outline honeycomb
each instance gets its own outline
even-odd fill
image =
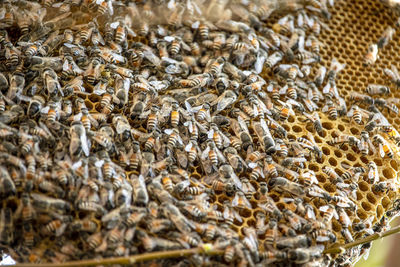
[[[387,26],[393,26],[397,17],[378,1],[363,1],[337,1],[331,11],[332,19],[325,21],[329,29],[322,29],[319,39],[323,44],[320,53],[322,59],[321,63],[328,69],[332,59],[336,58],[340,63],[346,63],[346,66],[337,77],[336,82],[340,95],[344,97],[347,103],[352,103],[349,93],[354,91],[363,93],[369,83],[390,85],[391,93],[385,97],[393,97],[400,98],[400,94],[384,76],[383,69],[389,67],[400,60],[397,55],[399,40],[398,34],[379,54],[380,58],[373,66],[367,67],[363,66],[363,57],[369,45],[377,41]],[[291,115],[286,121],[281,122],[281,126],[288,132],[287,140],[296,140],[300,138],[308,138],[310,132],[314,137],[315,141],[322,151],[322,158],[316,159],[308,155],[302,171],[309,170],[314,171],[320,187],[327,191],[331,196],[335,195],[337,187],[322,169],[330,166],[339,176],[346,172],[347,166],[356,167],[366,167],[370,162],[374,162],[378,167],[380,181],[392,181],[396,185],[400,185],[398,178],[400,159],[400,152],[397,146],[392,142],[387,134],[381,133],[389,143],[394,153],[393,159],[383,158],[371,152],[364,156],[355,146],[345,145],[329,145],[330,140],[345,135],[360,137],[363,127],[347,116],[341,116],[334,120],[330,119],[326,113],[318,111],[323,129],[319,135],[313,126],[302,113],[295,111],[295,116]],[[368,182],[365,174],[358,179],[355,200],[357,206],[356,213],[346,210],[353,226],[371,219],[372,225],[376,225],[386,216],[386,212],[392,209],[395,200],[399,198],[399,189],[377,192],[372,184]],[[249,198],[251,209],[245,207],[238,210],[243,222],[235,219],[231,227],[242,239],[245,235],[243,228],[256,227],[258,214],[265,212],[258,205],[260,201],[260,183],[250,178],[250,182],[254,187],[258,191]],[[93,113],[102,112],[101,97],[93,92],[93,88],[89,84],[85,84],[87,90],[85,94],[75,94],[83,99],[87,108]],[[268,195],[273,199],[280,210],[288,209],[295,212],[297,208],[295,204],[286,200],[293,195],[286,192],[282,193],[274,189],[270,189]],[[211,198],[211,204],[219,211],[223,213],[226,201],[231,202],[233,197],[217,191]],[[319,198],[312,198],[305,196],[303,202],[312,204],[313,209],[319,221],[323,220],[324,212],[320,211],[321,207],[328,204]],[[207,175],[199,165],[189,167],[190,177],[200,181],[205,187],[212,189],[211,185],[204,180]],[[339,220],[332,218],[332,228],[338,243],[347,243],[342,234],[343,227]],[[400,118],[384,109],[383,113],[391,124],[398,130],[400,125]],[[140,122],[129,119],[130,124],[135,126],[136,130],[147,133],[146,122],[139,126]],[[358,232],[349,227],[353,240],[364,236],[364,232]],[[254,130],[250,125],[249,130],[255,145],[260,142]],[[273,77],[272,71],[264,69],[263,77],[267,79]],[[52,244],[53,240],[44,240],[40,242],[42,247]],[[140,174],[136,171],[125,171],[126,177]],[[266,240],[266,235],[262,234],[257,237],[262,245]],[[249,172],[239,174],[241,179],[249,178]],[[271,25],[275,24],[276,14],[267,23]],[[101,222],[94,214],[92,219],[100,226]],[[114,113],[122,113],[126,111],[115,108]],[[87,215],[76,213],[76,219]],[[148,42],[141,38],[134,41]],[[133,94],[129,93],[129,98],[133,99]],[[260,250],[264,252],[264,246],[260,246]],[[361,108],[368,108],[361,103]],[[140,146],[144,150],[144,143]],[[231,129],[230,134],[235,135]],[[242,152],[243,159],[246,154]]]

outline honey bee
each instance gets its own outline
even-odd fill
[[[390,94],[390,88],[386,86],[377,84],[369,84],[366,89],[366,93],[368,93],[370,95],[377,95],[381,94],[386,95]]]
[[[338,213],[337,212],[335,208],[336,207],[331,204],[323,206],[322,206],[318,209],[320,210],[324,213],[323,218],[323,223],[327,224],[331,221],[334,216],[335,219],[339,219]]]
[[[314,128],[319,135],[322,135],[323,133],[322,125],[320,119],[320,118],[317,112],[315,112],[311,114],[312,115],[306,113],[302,114],[306,117],[306,121],[308,121],[312,122]]]
[[[342,145],[347,143],[351,146],[357,146],[359,145],[361,141],[357,138],[355,136],[343,135],[338,136],[340,137],[336,137],[331,140],[328,141],[328,144],[331,145],[336,145],[338,144]]]
[[[271,68],[273,67],[280,62],[283,58],[283,53],[279,51],[276,51],[266,59],[265,64],[266,67]]]
[[[337,75],[345,68],[346,64],[344,63],[342,64],[338,62],[336,58],[333,58],[331,62],[331,64],[328,70],[327,74],[328,80],[333,81],[335,80]]]
[[[336,107],[333,101],[329,99],[326,102],[326,106],[323,107],[322,112],[327,112],[330,119],[336,120],[338,116],[338,112]]]
[[[376,62],[379,57],[378,54],[378,45],[374,44],[370,44],[372,45],[369,45],[367,53],[364,56],[364,60],[363,64],[364,66],[368,66],[372,65]]]
[[[391,65],[391,69],[386,68],[384,69],[384,73],[390,78],[391,82],[395,84],[398,88],[400,85],[400,76],[396,67],[397,66]]]
[[[395,29],[394,29],[390,26],[388,26],[382,34],[382,36],[378,39],[377,44],[378,48],[381,49],[385,47],[392,39],[394,34],[395,34]]]
[[[13,214],[11,209],[7,207],[3,208],[0,212],[0,227],[1,243],[6,244],[11,244],[11,243],[14,239],[14,233],[13,218]]]
[[[387,156],[390,158],[394,157],[393,156],[393,151],[389,144],[381,135],[377,134],[375,134],[372,139],[379,147],[379,154],[383,159],[386,155]]]
[[[252,126],[260,140],[263,146],[263,150],[267,153],[269,153],[274,152],[275,148],[275,142],[264,119],[262,118],[261,117],[259,122],[252,122]]]
[[[276,178],[271,178],[269,181],[269,185],[273,187],[274,189],[275,190],[280,192],[285,191],[297,196],[302,196],[306,193],[305,192],[304,188],[299,184],[295,182],[290,181],[285,178],[281,177],[274,177]]]
[[[317,259],[321,257],[322,252],[324,248],[324,246],[320,246],[316,245],[318,246],[314,246],[307,248],[298,248],[290,249],[287,253],[287,258],[292,262],[299,264],[311,262],[315,259]]]

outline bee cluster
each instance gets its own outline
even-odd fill
[[[386,116],[398,113],[398,98],[388,98],[390,85],[369,84],[363,93],[351,89],[350,94],[336,83],[346,65],[335,58],[328,61],[321,55],[323,41],[317,39],[331,15],[328,8],[333,1],[306,0],[264,1],[191,0],[185,1],[106,1],[82,0],[37,2],[18,0],[1,2],[0,11],[0,184],[0,245],[18,262],[54,262],[130,255],[162,250],[186,249],[208,243],[225,252],[220,256],[194,255],[187,258],[154,261],[159,264],[196,265],[265,265],[344,266],[368,251],[369,245],[358,246],[335,258],[322,253],[324,249],[335,243],[345,243],[389,228],[388,222],[399,212],[397,173],[400,135]],[[393,67],[392,81],[396,84],[397,70]]]

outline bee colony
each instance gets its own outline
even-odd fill
[[[208,244],[224,253],[220,255],[197,254],[189,257],[151,260],[153,264],[188,266],[208,265],[273,266],[349,266],[369,250],[369,244],[348,249],[338,256],[323,253],[324,249],[336,244],[344,244],[389,228],[389,221],[400,211],[398,173],[400,136],[397,132],[400,76],[397,72],[398,48],[396,1],[376,1],[274,0],[230,1],[226,0],[148,1],[79,0],[61,1],[45,0],[40,2],[9,0],[0,3],[0,174],[2,206],[0,210],[0,244],[4,252],[20,263],[61,262],[142,254],[150,252],[193,248]]]

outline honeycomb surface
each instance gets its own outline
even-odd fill
[[[381,157],[378,152],[362,155],[357,147],[346,144],[342,145],[329,145],[332,140],[345,135],[359,138],[366,124],[359,125],[351,118],[345,115],[333,120],[320,110],[324,105],[320,103],[318,112],[323,129],[321,133],[316,132],[311,122],[307,122],[307,117],[296,110],[294,114],[278,123],[287,131],[287,140],[308,139],[310,133],[314,138],[316,143],[322,152],[322,157],[318,159],[312,155],[305,155],[306,160],[302,172],[309,170],[315,172],[319,187],[325,190],[332,197],[337,195],[337,184],[322,170],[327,167],[332,168],[340,177],[348,170],[346,166],[367,168],[369,162],[375,162],[378,168],[380,182],[387,182],[393,185],[394,189],[378,192],[367,179],[368,171],[360,176],[356,183],[355,197],[351,199],[358,207],[345,210],[351,221],[351,226],[347,228],[354,239],[364,237],[366,232],[354,230],[352,226],[369,221],[372,225],[376,225],[386,218],[386,212],[392,209],[395,201],[399,198],[398,179],[400,151],[387,133],[379,132],[387,141],[394,154],[393,158]],[[334,8],[330,9],[332,19],[324,21],[329,29],[322,29],[318,38],[323,44],[320,51],[321,63],[328,69],[333,58],[346,65],[336,78],[336,82],[340,95],[344,97],[349,109],[353,102],[350,98],[351,92],[364,93],[368,83],[388,85],[392,92],[384,98],[400,98],[397,88],[385,78],[383,70],[393,64],[400,68],[398,54],[400,37],[397,33],[393,39],[379,54],[379,58],[373,66],[367,67],[363,66],[363,57],[369,45],[376,42],[387,27],[394,25],[396,18],[380,1],[336,1]],[[251,170],[238,173],[240,180],[249,179],[256,191],[248,198],[251,208],[245,207],[237,210],[243,222],[235,219],[230,227],[242,239],[246,237],[245,229],[257,227],[257,215],[266,211],[258,206],[262,201],[260,180],[251,179]],[[102,97],[93,92],[93,85],[85,82],[86,93],[76,93],[77,98],[81,98],[91,114],[97,114],[103,111]],[[287,200],[293,198],[292,194],[274,189],[270,185],[268,195],[272,198],[280,211],[289,210],[296,212],[297,207],[293,202]],[[31,255],[42,257],[47,261],[47,257],[56,263],[75,257],[55,258],[53,254],[45,252],[45,248],[58,243],[53,237],[38,239]],[[190,177],[195,179],[205,187],[211,190],[213,186],[207,181],[209,174],[204,171],[200,162],[196,161],[196,165],[187,167]],[[217,190],[211,194],[209,201],[214,209],[223,213],[227,200],[230,204],[235,197]],[[329,203],[321,198],[304,195],[303,202],[311,205],[318,222],[323,220],[325,212],[321,211],[321,207],[325,206]],[[96,223],[96,229],[104,232],[106,227],[102,223],[101,216],[93,212],[76,211],[73,215],[73,220],[88,219]],[[343,226],[339,219],[333,218],[329,229],[335,234],[337,243],[348,243],[342,234]],[[128,122],[137,131],[149,134],[148,121],[133,120],[129,117]],[[385,108],[382,112],[395,129],[399,129],[400,121],[397,114],[390,113]],[[257,236],[260,252],[268,251],[263,244],[269,238],[264,233]],[[249,129],[255,147],[259,148],[260,141],[250,122]],[[10,206],[17,209],[21,202],[19,198],[4,201],[4,207]],[[86,235],[81,235],[76,246],[80,249],[87,249]],[[132,254],[147,252],[146,246],[141,245],[136,241]],[[139,175],[141,172],[123,169],[126,180],[132,182],[131,176]],[[270,69],[264,68],[262,75],[266,80],[273,79],[274,75]],[[280,15],[274,15],[267,20],[267,25],[273,25]],[[113,114],[128,114],[127,110],[115,107]],[[146,223],[142,221],[136,230],[145,231]],[[222,127],[224,132],[235,135],[234,131],[228,127]],[[274,162],[281,162],[283,158],[277,155],[273,155]],[[138,38],[133,41],[148,43],[147,38]],[[318,64],[314,64],[312,70],[311,79],[315,74]],[[44,216],[37,221],[49,223],[49,219]],[[248,154],[244,150],[239,153],[244,160]],[[304,185],[303,179],[297,181],[288,175],[287,178]],[[146,150],[146,143],[140,142],[141,151]],[[26,261],[20,252],[13,255],[16,257],[21,256],[21,261]],[[288,221],[283,218],[278,223],[289,225]],[[358,257],[360,253],[347,256],[350,260],[354,257]],[[134,99],[135,95],[130,91],[128,99]],[[67,238],[77,238],[76,234],[70,234]],[[229,112],[223,111],[220,115],[229,116]],[[35,261],[35,256],[30,256],[28,261]],[[267,216],[266,225],[270,222],[271,217]],[[84,257],[96,257],[93,253]],[[361,103],[360,107],[365,108],[369,107]],[[205,144],[201,144],[201,150],[205,149]],[[169,127],[169,121],[162,126]],[[120,164],[114,157],[115,164]],[[281,171],[279,176],[286,176]],[[182,125],[179,130],[185,131]],[[237,100],[244,99],[242,95]],[[191,186],[197,186],[194,181]],[[61,239],[60,244],[66,244]],[[215,262],[209,261],[210,266]],[[216,92],[213,88],[209,92]],[[330,245],[335,242],[326,242]],[[17,235],[16,239],[23,237]],[[101,256],[106,256],[105,251]],[[112,121],[110,116],[108,123]],[[349,180],[344,183],[350,184]],[[22,196],[20,191],[18,197]]]

